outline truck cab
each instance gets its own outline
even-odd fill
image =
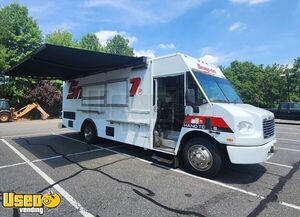
[[[196,59],[179,53],[177,56],[182,58],[187,68],[182,74],[170,73],[168,76],[166,68],[163,75],[154,77],[154,94],[157,98],[154,97],[154,110],[156,114],[156,124],[154,130],[154,149],[167,152],[174,152],[176,155],[181,154],[186,167],[191,171],[202,176],[211,177],[218,173],[225,159],[229,159],[231,163],[240,164],[251,164],[260,163],[270,158],[276,150],[275,128],[274,115],[269,111],[244,103],[219,68]],[[168,66],[180,61],[168,62],[167,57],[162,65]],[[154,69],[160,69],[154,64]]]
[[[0,122],[8,122],[11,118],[10,106],[8,100],[2,99],[0,99]]]
[[[272,111],[275,115],[276,118],[282,119],[299,120],[300,120],[300,103],[292,102],[280,102],[277,109],[272,110]]]

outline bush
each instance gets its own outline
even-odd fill
[[[62,102],[61,91],[59,90],[53,85],[48,81],[44,80],[40,80],[33,89],[29,91],[25,94],[25,98],[28,102],[29,103],[36,102],[52,117],[58,117],[60,114],[62,107]]]

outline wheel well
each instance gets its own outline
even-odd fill
[[[8,111],[0,111],[0,115],[3,114],[8,114],[9,116],[10,117],[11,117],[11,113]]]
[[[180,145],[178,152],[180,152],[184,145],[189,140],[193,138],[203,138],[207,139],[211,141],[215,144],[218,149],[227,155],[227,150],[225,145],[221,144],[215,139],[208,134],[204,132],[200,131],[190,131],[183,136],[181,140]]]
[[[89,123],[93,125],[93,126],[96,130],[96,134],[98,134],[96,125],[95,124],[93,120],[91,119],[85,119],[81,126],[81,132],[83,132],[83,129],[85,125]]]

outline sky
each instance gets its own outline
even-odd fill
[[[154,57],[179,52],[195,57],[214,64],[228,66],[233,60],[246,61],[251,61],[258,64],[271,64],[275,63],[287,65],[293,64],[293,59],[300,56],[300,0],[139,0],[49,0],[45,1],[37,0],[0,0],[1,7],[13,2],[17,2],[27,7],[31,16],[38,22],[44,36],[59,29],[72,32],[75,39],[79,40],[85,33],[94,32],[102,45],[116,34],[120,34],[128,39],[137,56],[144,55]]]

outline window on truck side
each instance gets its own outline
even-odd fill
[[[9,107],[9,105],[7,101],[0,101],[0,109],[7,110],[11,109]]]
[[[186,105],[193,106],[199,106],[203,104],[207,103],[207,102],[202,92],[198,86],[196,82],[192,76],[190,72],[187,72],[187,89],[190,89],[195,91],[195,104],[193,105],[187,101],[186,100]]]
[[[300,103],[292,103],[294,104],[290,104],[290,110],[293,111],[300,111]]]
[[[288,103],[282,103],[281,105],[280,103],[279,110],[288,110]]]

